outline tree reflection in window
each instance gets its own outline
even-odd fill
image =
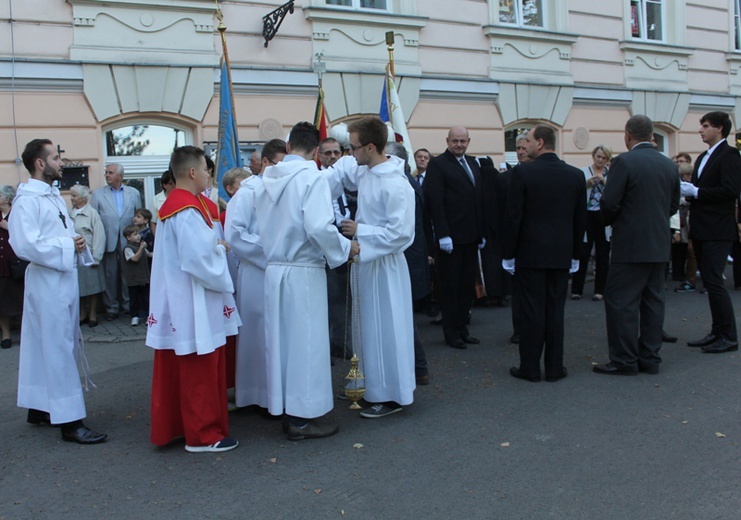
[[[174,128],[149,124],[136,124],[107,131],[105,135],[107,157],[170,155],[174,149],[185,144],[185,131]]]
[[[543,27],[543,11],[542,0],[499,0],[499,19],[500,23],[534,27]]]

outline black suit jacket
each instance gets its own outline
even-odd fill
[[[699,179],[697,175],[699,166],[707,151],[700,155],[696,162],[692,177],[692,183],[699,188],[698,197],[688,199],[690,203],[690,239],[706,241],[710,240],[735,241],[738,236],[736,221],[736,205],[741,189],[741,156],[736,148],[732,147],[726,142],[722,142],[708,160]]]
[[[479,243],[485,235],[483,223],[483,185],[478,165],[472,157],[465,155],[466,161],[474,176],[475,186],[471,181],[463,167],[448,149],[444,153],[432,158],[428,166],[423,187],[427,207],[431,217],[436,239],[451,237],[454,244],[462,245]]]
[[[571,265],[571,260],[579,258],[581,242],[586,224],[586,184],[583,172],[559,159],[555,153],[544,153],[531,163],[517,165],[512,171],[507,198],[507,212],[511,224],[505,247],[504,258],[516,258],[515,268],[543,269],[568,269]]]
[[[649,263],[668,262],[670,258],[671,231],[668,218],[678,210],[680,194],[678,167],[669,159],[657,151],[647,142],[634,147],[631,151],[618,155],[612,162],[600,205],[605,225],[612,225],[611,261],[619,263]]]

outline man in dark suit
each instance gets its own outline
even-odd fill
[[[107,165],[105,169],[106,186],[96,189],[91,198],[91,206],[97,210],[102,220],[106,236],[106,245],[102,265],[104,272],[106,288],[104,294],[104,304],[106,308],[106,320],[111,321],[118,317],[120,296],[125,312],[128,305],[128,289],[123,276],[122,263],[123,247],[127,244],[122,232],[126,226],[132,224],[136,209],[143,208],[140,194],[136,189],[123,184],[124,169],[121,164],[112,163]]]
[[[445,340],[448,345],[457,349],[465,349],[468,344],[478,344],[479,340],[469,335],[467,322],[475,291],[475,281],[478,268],[477,247],[484,246],[482,209],[483,201],[483,189],[478,166],[474,158],[465,155],[470,139],[467,129],[461,125],[450,129],[447,139],[448,150],[430,160],[423,188],[440,251],[437,257],[437,266],[441,282],[441,307]]]
[[[675,164],[656,150],[652,144],[653,128],[651,120],[643,115],[635,115],[626,122],[624,139],[628,152],[614,158],[600,204],[605,225],[613,225],[611,261],[604,296],[610,362],[593,366],[594,373],[613,375],[636,375],[639,371],[656,374],[659,369],[664,313],[665,269],[670,259],[671,232],[668,218],[678,210],[680,196],[678,171]]]
[[[735,315],[730,296],[723,283],[723,274],[727,258],[733,242],[738,239],[738,229],[736,223],[736,207],[741,189],[741,157],[737,149],[728,145],[727,140],[731,127],[729,115],[723,112],[711,112],[703,116],[699,132],[704,143],[708,145],[709,150],[700,155],[695,164],[691,182],[682,182],[681,192],[690,203],[689,218],[689,231],[704,286],[707,290],[712,319],[711,332],[702,339],[688,342],[688,346],[701,347],[705,353],[719,353],[738,350],[738,342]]]
[[[514,377],[534,382],[541,381],[540,360],[545,345],[544,365],[546,381],[554,382],[566,377],[567,371],[563,365],[564,307],[567,293],[569,273],[578,270],[579,250],[585,227],[586,213],[586,186],[583,173],[578,169],[565,163],[555,154],[556,140],[554,129],[544,125],[537,125],[527,135],[527,152],[532,162],[516,166],[513,170],[507,197],[507,212],[511,223],[504,253],[503,268],[512,273],[516,270],[521,291],[520,309],[523,326],[520,335],[520,366],[511,368],[509,373]]]
[[[506,210],[507,204],[507,197],[513,169],[509,167],[497,176],[497,224],[497,232],[502,244],[507,240],[506,237],[510,231],[509,226],[509,221]],[[511,312],[513,328],[513,334],[508,341],[513,344],[519,344],[522,327],[521,321],[520,302],[521,298],[518,277],[517,273],[513,273],[510,286],[511,290]],[[532,161],[527,154],[527,130],[516,137],[516,151],[519,164],[524,164]]]

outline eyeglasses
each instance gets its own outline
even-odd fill
[[[356,146],[351,143],[349,145],[351,151],[353,151],[353,152],[360,148],[362,148],[368,145],[368,143],[359,145]]]
[[[266,158],[271,165],[277,165],[277,162],[276,162],[271,159],[267,157]]]

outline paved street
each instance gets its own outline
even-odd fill
[[[125,319],[84,330],[92,377],[98,388],[87,393],[88,425],[110,435],[107,443],[90,447],[62,442],[57,429],[26,425],[25,412],[15,407],[18,347],[0,353],[0,433],[0,519],[32,518],[119,519],[219,518],[366,519],[426,518],[447,519],[737,519],[741,508],[741,401],[740,354],[707,355],[684,344],[709,332],[709,314],[706,295],[668,293],[666,331],[681,338],[678,344],[665,344],[659,376],[611,377],[591,374],[591,364],[607,361],[603,305],[586,299],[567,303],[566,356],[569,378],[556,383],[529,383],[511,378],[506,371],[518,362],[516,346],[506,344],[511,333],[509,308],[475,308],[470,332],[483,342],[460,352],[444,346],[441,330],[420,313],[417,319],[430,362],[432,383],[415,391],[416,402],[401,413],[379,420],[362,419],[339,400],[333,413],[342,431],[333,438],[292,443],[286,440],[279,423],[247,410],[231,414],[232,435],[240,440],[240,448],[224,454],[187,454],[180,443],[158,449],[149,443],[149,405],[152,352],[143,345],[144,327],[131,328]],[[337,363],[334,381],[339,385],[348,365]],[[741,292],[733,292],[734,306],[741,310]]]

